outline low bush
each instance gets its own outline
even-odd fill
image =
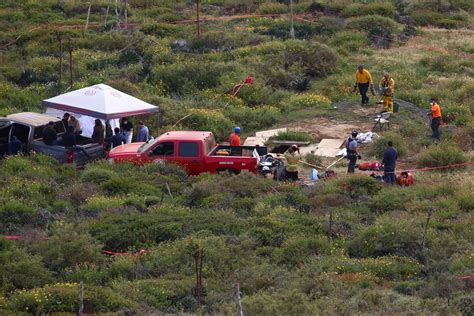
[[[418,278],[422,271],[423,266],[419,264],[416,260],[410,258],[397,256],[386,256],[383,257],[356,259],[346,257],[338,258],[334,263],[329,259],[327,263],[323,263],[323,265],[332,265],[327,269],[337,272],[338,274],[351,273],[367,273],[379,278],[389,280],[409,280]]]
[[[81,174],[81,181],[84,182],[88,182],[98,184],[100,184],[109,180],[117,176],[117,173],[111,170],[104,169],[96,167],[90,167],[88,166],[85,171]]]
[[[379,138],[375,139],[370,146],[369,151],[369,155],[373,156],[382,161],[384,153],[387,148],[387,142],[392,141],[397,151],[399,158],[405,156],[408,150],[407,146],[407,142],[405,138],[398,133],[394,132],[383,133]]]
[[[346,6],[342,12],[342,15],[346,17],[352,17],[370,15],[378,15],[386,17],[391,18],[393,17],[395,12],[395,8],[393,4],[388,2],[374,2],[365,4],[358,3],[354,3]]]
[[[383,47],[385,48],[390,46],[393,40],[394,36],[398,31],[399,28],[396,22],[391,19],[377,15],[368,15],[370,16],[357,17],[348,19],[347,24],[347,28],[349,29],[361,31],[366,31],[369,39],[371,43],[379,47]]]
[[[140,30],[144,33],[148,35],[152,35],[159,38],[170,36],[174,34],[177,30],[176,26],[168,24],[162,23],[150,22],[152,23],[147,23],[141,26]]]
[[[9,292],[15,289],[26,289],[41,286],[53,280],[52,273],[44,267],[40,256],[33,256],[17,248],[12,241],[0,238],[0,269],[2,272],[2,277],[0,280],[0,289],[4,292]]]
[[[421,251],[420,245],[422,232],[421,225],[412,221],[400,220],[396,223],[385,219],[378,220],[375,224],[364,229],[348,244],[348,254],[352,257],[372,257],[374,258],[389,255],[409,256],[418,257]]]
[[[298,109],[306,108],[327,109],[331,109],[331,100],[328,98],[322,95],[311,93],[305,93],[296,95],[290,99],[289,103],[291,108]]]
[[[413,20],[416,26],[417,25],[422,26],[431,25],[435,25],[441,20],[444,18],[443,14],[438,12],[424,9],[425,10],[416,10],[409,12],[409,14]]]
[[[457,125],[458,126],[463,126],[465,125],[471,120],[472,116],[471,112],[467,106],[461,105],[445,105],[443,108],[443,120],[447,123],[453,123]]]
[[[369,46],[369,42],[366,34],[358,32],[348,31],[343,31],[335,34],[330,40],[330,44],[335,47],[339,54],[348,55],[354,52],[358,52],[367,49]]]
[[[258,13],[263,14],[278,14],[287,13],[289,9],[290,8],[286,5],[281,3],[277,3],[265,2],[261,4],[260,5],[258,9]]]
[[[46,240],[42,240],[35,243],[31,246],[33,252],[41,255],[46,266],[57,273],[62,274],[66,268],[71,268],[77,265],[86,263],[99,264],[105,259],[101,253],[101,245],[88,234],[86,233],[78,233],[70,226],[65,226],[65,227],[58,229],[53,236]]]
[[[290,130],[283,132],[277,132],[279,133],[275,136],[270,139],[272,140],[287,141],[293,141],[310,142],[314,142],[314,140],[312,136],[307,133],[299,131],[295,131]]]
[[[288,239],[283,243],[282,247],[277,250],[276,254],[278,262],[285,265],[294,266],[303,262],[309,258],[307,257],[328,254],[330,253],[331,246],[328,240],[322,238],[302,236],[294,236]]]
[[[456,147],[450,144],[442,144],[438,146],[433,146],[427,149],[423,152],[418,155],[417,160],[417,165],[420,167],[429,167],[442,166],[454,164],[460,164],[464,163],[468,161],[468,159],[464,153]]]
[[[338,193],[342,193],[347,195],[353,199],[363,199],[373,195],[379,192],[382,188],[381,184],[372,177],[368,177],[364,175],[365,176],[356,176],[344,178],[343,179],[333,180],[330,184],[325,190],[329,191],[333,190]]]
[[[21,311],[34,314],[47,314],[57,312],[66,312],[75,313],[78,309],[78,299],[80,288],[79,283],[58,283],[40,288],[29,290],[21,290],[14,292],[7,307],[12,310]],[[120,295],[107,288],[86,285],[84,292],[84,313],[96,313],[100,311],[108,311],[113,312],[125,308],[133,307],[134,303],[127,298]]]

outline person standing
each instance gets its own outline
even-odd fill
[[[356,81],[354,85],[353,92],[353,93],[356,92],[357,87],[361,96],[361,104],[364,105],[369,103],[369,98],[367,95],[368,90],[370,86],[370,88],[373,96],[375,96],[375,92],[374,90],[372,77],[369,71],[365,69],[364,70],[364,65],[359,65],[358,69],[356,72]]]
[[[126,145],[127,144],[132,142],[133,130],[133,124],[129,121],[127,117],[124,117],[122,120],[121,129],[122,129],[125,140]]]
[[[139,121],[138,124],[138,129],[137,142],[147,142],[149,139],[149,131],[148,127],[144,125],[143,121]]]
[[[357,131],[353,131],[350,138],[347,141],[346,147],[347,151],[347,158],[349,161],[347,173],[354,173],[355,169],[356,162],[359,157],[360,160],[360,156],[358,152],[358,144],[356,138],[358,134],[358,132]]]
[[[54,128],[54,122],[52,121],[50,121],[44,129],[42,134],[43,142],[47,145],[56,145],[57,139],[57,134]]]
[[[105,134],[105,130],[104,125],[103,125],[101,120],[96,118],[92,136],[91,138],[96,142],[99,144],[103,144],[104,142]]]
[[[441,123],[442,119],[441,109],[440,108],[439,103],[438,105],[439,100],[437,97],[433,97],[435,98],[430,99],[431,111],[431,121],[432,137],[436,139],[438,141],[440,141],[440,136],[439,127]]]
[[[71,115],[68,122],[68,125],[72,127],[73,129],[74,134],[77,136],[81,134],[82,133],[81,126],[79,121],[76,117]]]
[[[230,146],[240,146],[241,144],[240,136],[239,136],[241,131],[240,127],[235,127],[234,129],[234,133],[231,134],[229,138],[229,142]]]
[[[297,181],[298,179],[298,164],[301,159],[299,148],[296,144],[295,144],[290,147],[285,155],[286,165],[286,179],[292,181]]]
[[[391,185],[395,184],[396,176],[395,178],[395,173],[396,161],[398,157],[398,155],[397,150],[393,147],[393,143],[392,141],[388,141],[387,143],[387,147],[384,153],[382,162],[384,166],[384,179],[387,184],[391,184]]]
[[[386,112],[393,112],[393,104],[394,88],[395,84],[393,79],[388,72],[385,72],[381,81],[380,82],[380,86],[382,90],[383,102],[383,111]]]
[[[64,127],[64,131],[66,131],[68,126],[69,126],[69,121],[68,123],[70,116],[70,114],[66,112],[67,113],[64,113],[62,120]]]

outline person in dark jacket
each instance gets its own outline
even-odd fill
[[[125,143],[125,138],[121,132],[120,134],[120,129],[117,127],[114,129],[115,135],[107,139],[107,143],[112,145],[112,148],[119,146]]]
[[[9,155],[17,155],[17,154],[22,152],[23,150],[23,145],[19,139],[15,136],[13,136],[12,135],[11,140],[8,145],[8,151]]]
[[[70,148],[74,151],[76,152],[80,151],[84,153],[84,154],[88,159],[92,158],[90,156],[85,149],[80,146],[77,146],[76,135],[74,132],[74,127],[72,126],[68,126],[67,129],[66,133],[64,134],[62,138],[64,147],[66,148]]]
[[[353,131],[350,138],[348,139],[346,144],[347,154],[347,158],[349,161],[347,173],[354,173],[357,159],[360,159],[360,156],[358,152],[358,144],[356,139],[358,134],[358,132],[357,131]]]
[[[54,122],[50,121],[44,129],[42,134],[43,142],[47,145],[56,145],[57,141],[57,134],[54,128]]]
[[[94,141],[100,144],[102,144],[104,143],[105,133],[105,129],[100,119],[96,119],[93,131],[92,138]]]
[[[387,184],[391,184],[391,185],[395,184],[395,178],[396,180],[395,173],[396,161],[398,157],[398,155],[397,150],[393,147],[393,143],[392,141],[388,141],[386,150],[385,150],[382,162],[384,166],[384,179]]]
[[[66,112],[67,113],[64,113],[62,120],[64,127],[64,128],[66,131],[68,124],[69,126],[68,121],[69,123],[70,114]]]
[[[122,118],[121,126],[125,140],[126,145],[127,144],[132,142],[133,132],[133,124],[129,121],[127,117],[123,117],[125,118]]]

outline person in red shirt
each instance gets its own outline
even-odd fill
[[[436,97],[431,99],[430,98],[431,112],[431,121],[432,137],[439,141],[440,141],[440,136],[439,127],[441,123],[442,119],[441,110],[439,105],[438,104],[439,99]]]
[[[230,146],[240,146],[240,139],[239,135],[241,131],[240,127],[235,127],[234,129],[234,133],[231,134],[229,138],[229,142]]]

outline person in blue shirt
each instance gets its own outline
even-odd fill
[[[148,127],[144,125],[143,121],[139,121],[138,124],[138,131],[137,142],[147,142],[149,139],[149,131]]]
[[[397,150],[393,147],[393,143],[392,141],[388,141],[386,150],[385,150],[382,162],[384,166],[384,179],[386,183],[391,184],[395,184],[395,178],[396,180],[395,173],[396,161],[398,157],[398,155]]]

